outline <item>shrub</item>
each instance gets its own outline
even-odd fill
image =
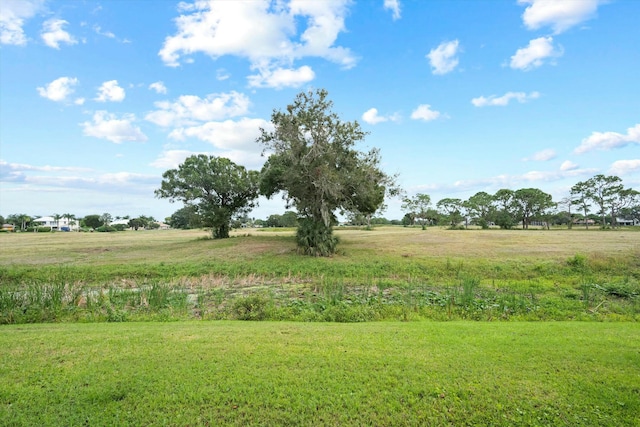
[[[586,271],[588,268],[588,260],[586,256],[582,254],[575,254],[573,257],[567,260],[567,265],[568,265],[572,268],[577,271]]]
[[[238,320],[265,320],[267,317],[267,307],[270,302],[268,298],[262,295],[250,295],[252,296],[242,297],[235,300],[232,307],[233,312]]]
[[[327,227],[321,222],[315,221],[310,218],[302,218],[299,220],[296,238],[297,245],[300,252],[306,255],[323,256],[328,256],[335,253],[338,242],[338,238],[333,235],[332,227]]]

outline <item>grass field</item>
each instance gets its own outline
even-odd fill
[[[640,329],[636,323],[548,322],[374,322],[359,324],[219,321],[214,322],[112,323],[1,326],[0,333],[0,425],[15,426],[85,425],[96,426],[132,425],[210,426],[217,425],[323,425],[332,426],[355,425],[398,426],[434,425],[505,426],[640,426]]]
[[[296,255],[292,230],[244,230],[225,240],[210,240],[203,231],[0,234],[0,406],[0,426],[115,425],[211,426],[216,425],[545,426],[640,426],[640,233],[630,230],[487,230],[460,231],[387,227],[371,231],[338,229],[340,253],[331,258],[313,258]]]
[[[108,233],[25,233],[0,235],[0,292],[1,324],[49,321],[101,321],[192,319],[213,319],[343,321],[436,319],[613,320],[639,320],[640,311],[640,233],[630,230],[511,230],[455,230],[382,227],[371,231],[338,229],[340,253],[328,259],[296,255],[293,231],[243,230],[230,239],[210,240],[204,231],[155,231]]]

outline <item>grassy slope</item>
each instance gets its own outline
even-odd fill
[[[0,327],[0,425],[10,425],[320,425],[475,425],[640,426],[640,329],[636,323],[553,322],[549,323],[416,322],[410,323],[327,324],[252,322],[183,322],[173,323],[84,324],[8,326]]]

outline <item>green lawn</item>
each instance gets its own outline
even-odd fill
[[[79,425],[102,426],[127,425],[215,426],[220,425],[341,425],[600,426],[640,426],[640,328],[637,323],[548,322],[381,322],[358,324],[218,321],[210,322],[55,324],[0,326],[0,425],[14,426]]]

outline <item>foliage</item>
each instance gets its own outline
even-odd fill
[[[202,228],[202,221],[200,217],[197,212],[196,208],[192,206],[185,206],[178,210],[171,215],[168,222],[171,227],[175,229],[187,229]]]
[[[14,225],[18,230],[24,230],[28,227],[32,220],[32,218],[28,215],[22,213],[20,214],[14,214],[8,215],[6,219],[2,223],[6,222],[6,223]]]
[[[495,222],[501,229],[511,229],[516,223],[515,191],[508,189],[499,189],[494,196],[494,199],[497,206],[495,214]]]
[[[109,226],[113,219],[112,215],[109,213],[103,213],[100,217],[100,219],[104,225]],[[57,216],[60,217],[62,216]]]
[[[436,205],[443,215],[447,217],[450,225],[453,229],[459,223],[463,220],[463,214],[464,204],[461,199],[453,198],[446,198],[440,200]]]
[[[338,242],[338,238],[333,235],[331,227],[326,227],[323,223],[310,218],[301,218],[298,222],[296,237],[296,242],[300,253],[307,255],[326,255],[335,253]]]
[[[429,207],[431,204],[431,199],[429,195],[421,193],[419,193],[410,198],[406,197],[403,199],[402,210],[406,212],[409,217],[412,226],[414,220],[418,220],[424,231],[429,217]]]
[[[624,209],[640,205],[640,192],[631,188],[624,188],[621,178],[617,176],[608,176],[599,174],[585,181],[579,182],[572,187],[571,192],[572,196],[575,197],[574,203],[583,209],[585,218],[586,218],[590,202],[595,204],[599,208],[600,222],[602,228],[605,228],[607,223],[606,218],[607,213],[609,213],[612,228],[616,226],[616,219],[619,213]]]
[[[472,219],[474,221],[484,229],[489,228],[489,224],[495,211],[494,200],[493,196],[485,192],[478,192],[472,196],[466,201],[464,202],[464,206]]]
[[[275,130],[268,132],[261,128],[261,135],[257,140],[270,154],[262,170],[261,193],[269,198],[279,192],[284,192],[284,196],[291,205],[296,207],[300,218],[298,243],[302,252],[316,256],[326,256],[335,252],[335,241],[332,236],[337,210],[345,212],[359,212],[365,215],[371,215],[380,207],[388,191],[395,191],[394,179],[381,172],[379,151],[375,149],[365,153],[354,149],[355,144],[364,140],[365,134],[357,122],[344,122],[332,110],[333,103],[329,100],[327,90],[299,93],[293,103],[287,106],[286,111],[275,110],[270,118]]]
[[[527,229],[529,226],[532,218],[543,216],[547,210],[555,206],[552,200],[552,196],[536,188],[517,189],[514,193],[513,201],[521,220],[523,229]]]
[[[298,219],[296,213],[292,211],[287,211],[282,215],[274,214],[269,216],[265,222],[263,226],[270,227],[285,227],[290,228],[297,227],[298,223]]]
[[[93,215],[88,215],[84,217],[81,221],[82,226],[83,226],[91,228],[96,229],[104,224],[104,221],[102,220],[100,215],[95,214]]]
[[[129,219],[127,225],[135,230],[144,229],[158,229],[159,225],[152,216],[150,217],[142,215],[135,218]]]
[[[242,166],[237,165],[228,159],[219,157],[202,155],[193,155],[188,158],[176,169],[169,170],[164,173],[161,188],[155,191],[156,197],[167,198],[172,202],[179,200],[196,209],[204,225],[212,227],[213,238],[228,238],[231,221],[234,215],[244,214],[254,206],[254,202],[258,195],[258,187],[259,175],[258,171],[248,171]]]

